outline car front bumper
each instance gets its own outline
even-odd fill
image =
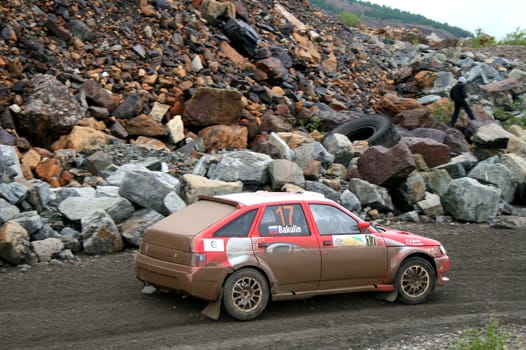
[[[446,284],[449,280],[450,279],[444,275],[450,270],[451,263],[449,258],[446,254],[442,256],[434,259],[435,261],[436,270],[437,274],[437,282],[436,284],[440,286]]]

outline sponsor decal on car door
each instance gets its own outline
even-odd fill
[[[310,204],[310,209],[316,224],[319,235],[322,264],[321,271],[320,289],[359,287],[383,282],[387,266],[387,251],[383,238],[368,231],[361,232],[357,220],[339,209],[330,205],[320,204]]]

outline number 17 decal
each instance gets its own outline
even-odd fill
[[[285,206],[280,206],[276,208],[276,213],[278,213],[279,214],[281,219],[281,223],[283,226],[288,225],[292,226],[293,224],[293,216],[294,206],[290,205],[283,205]],[[285,220],[285,218],[284,211],[288,211],[288,224]]]

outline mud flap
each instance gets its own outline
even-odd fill
[[[386,301],[393,302],[396,300],[397,296],[398,293],[396,289],[395,290],[388,292],[380,292],[376,293],[376,295],[377,299],[381,299]]]
[[[217,300],[209,303],[207,305],[201,312],[201,314],[205,316],[214,320],[218,320],[220,315],[223,293],[223,289],[221,288],[219,295]]]

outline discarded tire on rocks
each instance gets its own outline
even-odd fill
[[[381,145],[385,147],[391,147],[398,143],[400,136],[389,118],[382,115],[369,115],[357,119],[351,120],[340,125],[331,131],[331,133],[337,133],[345,135],[353,142],[359,140],[365,140],[371,145]]]

